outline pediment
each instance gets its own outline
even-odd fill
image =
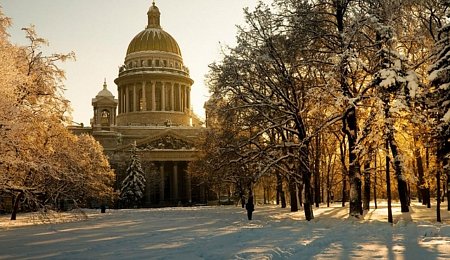
[[[194,148],[194,146],[190,143],[185,140],[170,135],[166,135],[150,142],[137,145],[137,151],[163,150],[189,150]]]
[[[169,150],[176,150],[180,151],[185,150],[195,150],[194,142],[190,138],[177,133],[171,130],[167,130],[152,136],[148,136],[145,138],[136,141],[136,151],[146,151]],[[135,143],[128,144],[121,147],[117,150],[130,150],[134,144]]]

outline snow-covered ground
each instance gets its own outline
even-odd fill
[[[443,224],[435,222],[435,207],[428,209],[416,203],[412,205],[412,213],[401,214],[398,207],[394,208],[394,225],[389,225],[386,220],[386,209],[383,204],[376,210],[370,210],[366,215],[364,220],[352,220],[347,218],[348,209],[336,203],[332,207],[315,209],[315,219],[309,222],[305,221],[302,212],[292,213],[287,209],[281,209],[274,206],[257,206],[254,215],[254,220],[248,221],[244,210],[240,207],[228,206],[148,209],[134,210],[108,210],[105,215],[92,210],[85,213],[52,215],[60,220],[72,222],[35,225],[44,220],[34,215],[19,215],[17,222],[13,223],[7,220],[8,215],[0,217],[0,259],[286,259],[415,259],[450,259],[450,216],[444,203],[442,212]],[[87,217],[86,220],[73,222],[73,220]]]

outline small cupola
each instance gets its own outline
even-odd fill
[[[103,89],[98,93],[96,97],[92,99],[92,105],[94,109],[94,116],[91,122],[94,131],[105,130],[110,130],[110,128],[116,124],[116,116],[118,101],[114,96],[107,88],[106,80],[105,78],[103,85]]]
[[[153,1],[152,5],[147,13],[148,17],[148,22],[147,29],[154,28],[161,29],[160,20],[160,12],[154,1]]]

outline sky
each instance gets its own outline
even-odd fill
[[[65,96],[72,104],[73,122],[88,124],[93,115],[92,100],[102,88],[105,78],[109,89],[117,98],[117,87],[113,81],[118,75],[118,67],[123,64],[128,45],[135,35],[147,26],[147,11],[151,5],[152,0],[27,0],[1,0],[0,4],[6,16],[12,18],[13,25],[8,31],[14,44],[26,44],[25,33],[20,29],[34,24],[39,36],[49,41],[49,46],[44,49],[44,53],[64,53],[75,52],[76,60],[60,64],[60,68],[66,71]],[[236,25],[242,25],[244,21],[243,8],[248,7],[252,10],[257,4],[258,0],[155,0],[161,14],[161,27],[176,39],[180,47],[185,65],[190,69],[190,75],[194,82],[191,93],[192,105],[195,113],[204,119],[203,106],[208,97],[208,91],[205,82],[205,76],[208,72],[208,65],[220,59],[223,46],[234,46],[237,29]]]

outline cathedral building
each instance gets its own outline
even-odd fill
[[[144,206],[164,206],[195,203],[204,203],[205,188],[200,181],[193,178],[187,173],[188,162],[195,160],[198,151],[193,144],[203,129],[201,120],[192,112],[190,94],[193,81],[190,77],[188,68],[184,64],[179,45],[171,35],[162,29],[160,22],[160,11],[154,2],[147,12],[148,20],[147,27],[136,35],[129,43],[124,62],[115,81],[117,88],[117,98],[109,91],[105,81],[102,89],[92,101],[94,115],[91,121],[91,127],[71,127],[72,131],[77,134],[89,133],[104,146],[104,150],[117,174],[116,186],[119,190],[121,181],[125,178],[125,171],[130,161],[131,149],[135,146],[146,176],[147,181],[144,202]]]

